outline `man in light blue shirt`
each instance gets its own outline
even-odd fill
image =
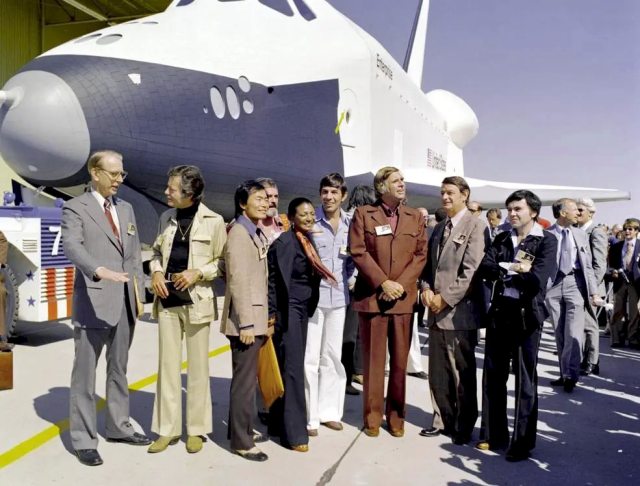
[[[320,183],[320,195],[323,205],[316,210],[316,223],[308,235],[313,243],[324,266],[331,271],[337,281],[337,285],[331,286],[323,280],[320,285],[320,295],[318,307],[314,315],[310,318],[305,353],[305,385],[308,423],[307,427],[310,436],[317,435],[320,423],[334,430],[342,430],[341,419],[343,414],[346,382],[346,375],[341,359],[344,324],[349,297],[348,282],[355,268],[349,253],[348,242],[350,219],[346,212],[340,208],[347,196],[347,186],[342,176],[335,172],[324,177]]]

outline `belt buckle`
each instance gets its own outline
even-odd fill
[[[167,280],[174,282],[179,278],[177,273],[167,273]]]

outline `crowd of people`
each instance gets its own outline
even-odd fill
[[[595,204],[590,200],[561,199],[552,206],[555,225],[541,219],[541,200],[529,190],[517,190],[506,199],[506,222],[499,208],[488,209],[484,223],[481,204],[470,200],[471,189],[463,177],[446,177],[441,184],[441,208],[431,217],[425,208],[411,209],[402,172],[393,166],[379,169],[371,186],[358,186],[350,192],[341,174],[328,174],[319,181],[319,207],[306,197],[293,198],[284,214],[279,214],[277,182],[266,178],[242,182],[235,191],[235,219],[228,224],[202,202],[206,185],[197,166],[178,166],[169,170],[166,194],[169,209],[161,215],[150,267],[154,297],[152,316],[158,320],[159,362],[152,426],[156,441],[134,431],[130,424],[126,372],[129,349],[144,290],[139,237],[132,207],[115,195],[126,175],[121,154],[104,150],[89,157],[92,190],[64,204],[62,229],[65,254],[76,266],[73,305],[75,355],[71,386],[71,441],[77,457],[85,465],[103,464],[96,445],[95,368],[103,347],[107,347],[107,437],[109,441],[149,446],[148,452],[159,453],[178,441],[182,433],[181,361],[183,339],[187,350],[186,424],[188,453],[202,450],[204,436],[213,431],[208,356],[210,323],[220,319],[220,330],[230,341],[232,366],[228,434],[233,452],[250,461],[265,461],[269,457],[255,445],[277,436],[283,446],[299,452],[309,451],[309,440],[324,428],[341,432],[345,395],[361,393],[352,383],[362,383],[363,432],[375,438],[383,427],[394,437],[404,436],[407,374],[429,381],[434,420],[419,433],[425,437],[447,436],[457,445],[469,444],[479,414],[475,349],[482,336],[485,341],[479,450],[507,448],[507,461],[525,460],[535,446],[538,410],[536,366],[543,324],[549,318],[555,331],[560,374],[551,384],[571,393],[581,376],[599,372],[599,308],[606,308],[607,282],[611,282],[616,299],[610,325],[612,346],[640,347],[638,296],[640,278],[638,237],[639,220],[625,220],[622,241],[613,241],[602,226],[594,225]],[[274,347],[284,391],[273,403],[261,404],[257,390],[259,353],[268,342]],[[515,374],[516,402],[512,434],[508,434],[507,385],[510,370]],[[424,319],[429,331],[429,370],[422,370],[418,326]],[[226,282],[223,311],[219,316],[213,280],[219,277]],[[253,431],[257,405],[259,418],[268,425],[268,435]]]

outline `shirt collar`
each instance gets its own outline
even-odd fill
[[[236,223],[242,225],[248,232],[251,237],[257,236],[256,235],[259,228],[250,220],[246,217],[246,216],[242,215],[237,218]]]
[[[464,216],[467,212],[469,210],[465,207],[461,211],[451,218],[449,218],[453,227],[455,227],[460,221]]]
[[[99,192],[92,188],[91,192],[92,194],[96,199],[99,203],[101,208],[104,208],[104,204],[105,200],[109,200],[110,204],[113,205],[113,200],[111,196],[107,197],[109,198],[104,198]]]
[[[400,204],[394,209],[396,210],[392,210],[390,206],[388,206],[381,198],[381,206],[383,210],[383,211],[387,217],[391,217],[391,216],[399,214],[399,210]]]
[[[586,231],[592,226],[593,222],[593,220],[591,220],[589,221],[580,227],[582,230]]]
[[[527,236],[531,236],[544,237],[544,231],[542,227],[539,223],[534,223],[533,227],[532,228]],[[515,228],[511,230],[511,237],[517,237],[517,233]]]
[[[328,224],[330,223],[329,222],[324,211],[324,207],[320,206],[316,209],[316,223],[321,222],[319,221],[324,221]],[[347,225],[349,224],[348,217],[348,215],[341,207],[340,212],[340,218],[341,222]]]

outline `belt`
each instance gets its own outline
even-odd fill
[[[172,273],[168,272],[165,274],[165,278],[167,281],[171,281],[173,282],[177,280],[179,275],[179,273]]]
[[[582,269],[577,269],[573,268],[567,275],[568,276],[573,275],[578,273],[582,273]]]

